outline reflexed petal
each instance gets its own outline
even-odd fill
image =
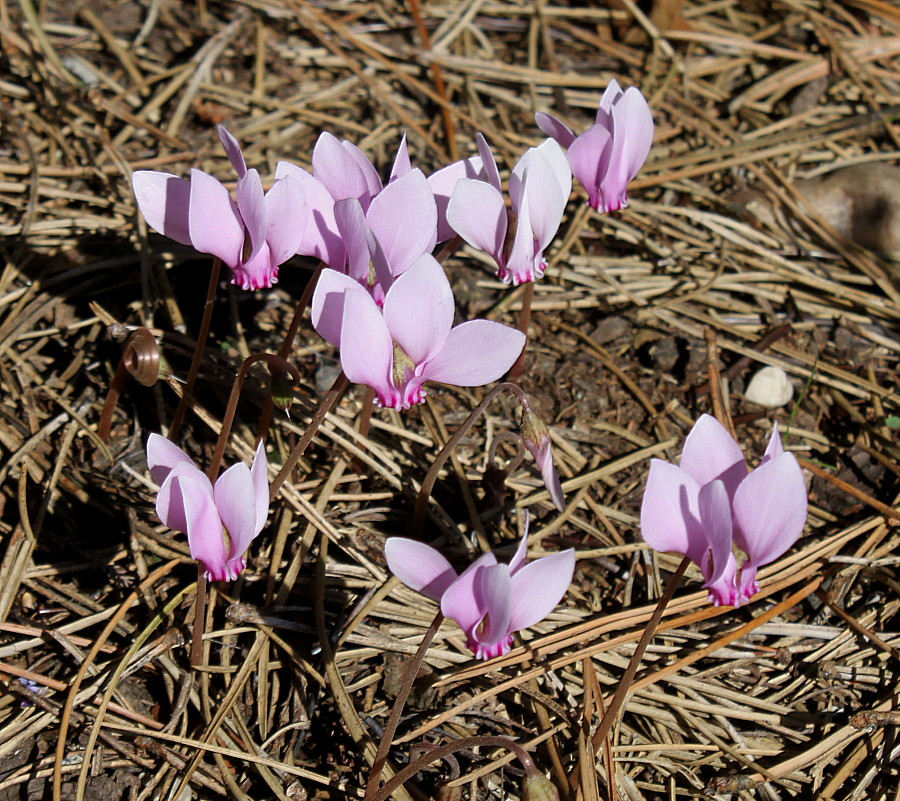
[[[722,424],[709,415],[704,414],[699,418],[686,438],[681,455],[680,465],[700,486],[719,478],[724,482],[729,495],[732,499],[737,487],[747,474],[746,462],[738,445]]]
[[[300,182],[304,189],[308,217],[303,236],[296,252],[300,254],[315,257],[334,269],[340,269],[344,266],[345,253],[334,215],[334,200],[324,185],[311,175],[296,165],[286,162],[278,162],[275,174],[276,179],[291,177]]]
[[[728,567],[729,559],[733,560],[732,548],[733,538],[731,506],[727,491],[723,482],[719,480],[714,481],[699,488],[698,500],[699,514],[709,548],[709,555],[697,563],[706,581],[707,587],[715,584],[723,578]]]
[[[660,552],[671,552],[686,555],[699,565],[705,558],[709,547],[706,535],[700,520],[698,505],[699,485],[684,469],[654,458],[651,462],[647,483],[642,502],[640,517],[641,536],[650,547]]]
[[[347,275],[332,269],[325,269],[320,274],[311,303],[311,321],[318,334],[335,347],[340,347],[341,337],[344,315],[345,292],[357,292],[368,297],[367,291]]]
[[[759,467],[744,479],[734,496],[733,507],[736,525],[735,540],[748,557],[747,566],[756,567],[767,564],[785,553],[801,534],[807,518],[807,493],[801,469],[792,453],[782,453]]]
[[[538,559],[526,565],[514,574],[511,579],[511,612],[508,630],[512,632],[527,628],[544,619],[558,604],[571,584],[575,563],[575,549],[567,550]]]
[[[297,253],[303,242],[309,219],[305,192],[301,183],[290,176],[276,181],[265,197],[266,218],[267,222],[266,237],[273,266],[278,266]]]
[[[773,425],[773,429],[771,434],[763,457],[761,460],[760,465],[764,464],[774,458],[784,453],[784,449],[778,427],[778,423],[776,420]]]
[[[482,164],[482,169],[484,176],[484,180],[499,192],[501,191],[501,180],[495,159],[491,150],[484,136],[480,132],[476,134],[476,141]]]
[[[266,241],[267,222],[265,196],[258,170],[250,169],[237,183],[236,190],[237,204],[240,215],[249,238],[251,246],[249,254],[242,261],[250,262],[259,254]]]
[[[367,234],[368,228],[365,215],[359,202],[356,198],[347,198],[334,203],[334,215],[347,255],[347,274],[362,285],[367,287],[369,276],[370,253]]]
[[[256,533],[260,532],[264,527],[270,504],[270,493],[268,481],[268,466],[265,443],[261,441],[257,447],[250,471],[254,491],[256,515],[255,528]]]
[[[210,175],[195,169],[191,171],[189,225],[191,242],[197,250],[213,255],[232,268],[240,264],[244,242],[244,227],[236,205],[223,185]]]
[[[247,170],[240,146],[236,138],[222,125],[218,125],[217,130],[220,141],[233,168],[237,174],[239,179],[243,177]]]
[[[535,115],[535,122],[540,130],[545,134],[565,148],[569,147],[575,139],[575,135],[572,130],[556,117],[550,114],[543,112],[537,112]]]
[[[614,104],[621,98],[624,93],[619,83],[613,78],[601,98],[596,115],[596,123],[612,130],[611,114],[611,110]]]
[[[599,186],[608,166],[612,148],[612,135],[604,127],[596,125],[583,132],[570,146],[567,154],[574,176],[588,193],[590,205],[596,209],[600,201]]]
[[[366,214],[366,221],[383,249],[395,277],[401,274],[422,255],[433,250],[437,237],[437,208],[433,194],[423,173],[417,168],[391,183],[374,198]]]
[[[212,488],[208,479],[193,463],[180,463],[171,470],[167,478],[160,487],[157,495],[156,506],[157,515],[164,524],[173,531],[187,532],[188,526],[186,515],[182,484],[179,479],[184,478],[191,482],[188,486],[195,492],[206,492],[212,500]]]
[[[514,329],[492,321],[474,320],[459,325],[450,331],[440,352],[424,366],[422,372],[428,379],[459,386],[480,386],[500,378],[508,371],[523,349],[525,342],[525,335]]]
[[[238,463],[226,470],[217,480],[214,487],[214,496],[219,515],[227,531],[231,545],[228,555],[229,559],[242,557],[257,533],[256,492],[249,468],[244,464]]]
[[[345,374],[351,382],[365,385],[374,389],[380,402],[387,407],[393,407],[398,399],[398,393],[391,380],[393,357],[393,343],[381,312],[369,294],[363,290],[345,292],[343,324],[341,332],[340,353],[341,363]]]
[[[342,143],[330,133],[324,132],[319,137],[313,151],[312,160],[315,178],[324,185],[335,201],[350,197],[357,198],[366,209],[370,199],[369,185],[353,150],[343,147],[351,143]]]
[[[166,173],[151,171],[136,171],[131,179],[138,206],[148,225],[154,230],[184,245],[192,245],[189,228],[189,217],[191,185],[188,180]]]
[[[654,125],[650,108],[642,94],[637,88],[631,86],[615,104],[613,108],[613,135],[615,139],[624,138],[625,145],[623,152],[623,176],[626,183],[636,175],[648,157],[652,145],[654,133]]]
[[[156,484],[161,486],[173,468],[180,464],[190,465],[196,467],[193,461],[183,450],[166,438],[156,433],[151,433],[148,439],[146,449],[148,466],[152,479]]]
[[[527,546],[529,523],[529,518],[527,509],[525,509],[524,532],[516,551],[513,557],[509,563],[510,573],[512,577],[516,573],[525,563],[527,555]]]
[[[537,150],[531,160],[525,180],[525,190],[528,194],[527,213],[537,250],[543,251],[550,243],[558,231],[571,189],[571,175],[568,163],[558,145],[552,140],[547,140],[547,144],[555,148],[555,154],[552,159]],[[562,159],[562,167],[558,162],[557,156]],[[563,169],[567,181],[563,181]]]
[[[446,220],[446,211],[449,201],[457,182],[463,178],[477,179],[482,170],[482,162],[480,158],[474,157],[455,162],[437,171],[427,178],[429,186],[433,193],[436,204],[438,218],[437,235],[437,241],[441,242],[451,239],[456,233]]]
[[[454,301],[452,289],[441,265],[431,255],[424,255],[393,283],[386,296],[383,309],[384,318],[391,336],[417,366],[436,356],[441,349],[451,329],[454,315]]]
[[[468,631],[481,621],[486,611],[479,604],[475,593],[474,584],[478,572],[486,568],[497,564],[496,557],[491,553],[486,553],[474,561],[445,591],[441,599],[441,610],[445,616],[456,621],[464,631]]]
[[[389,183],[407,174],[412,169],[408,149],[406,133],[404,133],[392,166],[391,172],[389,178]]]
[[[510,634],[511,592],[509,567],[503,563],[481,568],[474,575],[473,586],[477,607],[484,610],[485,615],[475,630],[467,633],[482,646],[489,647],[501,641]]]
[[[368,157],[355,145],[345,140],[340,143],[344,149],[350,156],[356,164],[364,181],[366,186],[366,190],[361,198],[364,209],[368,210],[369,203],[382,189],[382,183],[378,174]]]
[[[568,158],[558,143],[549,138],[536,148],[537,153],[541,155],[551,166],[557,182],[566,200],[571,192],[572,182],[572,173]]]
[[[391,537],[385,543],[385,557],[391,572],[407,586],[436,601],[440,600],[446,590],[456,579],[457,575],[448,561],[435,549],[423,543],[405,538]]]
[[[483,181],[463,179],[457,183],[447,208],[447,222],[458,234],[472,246],[493,256],[500,265],[503,261],[503,247],[508,225],[507,210],[502,196],[498,190]]]
[[[211,491],[203,486],[199,480],[183,476],[176,479],[180,486],[187,524],[187,534],[191,557],[202,564],[211,580],[223,580],[227,578],[225,543],[222,524]]]

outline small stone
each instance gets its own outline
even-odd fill
[[[793,396],[793,387],[788,376],[784,370],[775,366],[766,366],[761,369],[753,376],[748,385],[745,394],[747,400],[769,409],[779,408],[787,404]]]

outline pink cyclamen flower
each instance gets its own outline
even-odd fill
[[[512,645],[514,632],[527,628],[544,619],[560,602],[571,582],[575,563],[575,551],[570,549],[525,564],[527,544],[527,525],[526,531],[510,564],[499,563],[493,553],[484,554],[458,575],[444,556],[424,543],[404,538],[389,538],[385,544],[385,554],[390,570],[407,586],[438,602],[444,615],[456,621],[466,634],[468,647],[477,658],[485,660],[508,653]]]
[[[157,497],[156,510],[161,521],[170,529],[186,533],[192,557],[203,565],[208,580],[234,580],[245,567],[244,555],[251,542],[264,527],[269,507],[269,493],[266,456],[263,443],[259,443],[251,468],[242,463],[234,465],[217,478],[214,487],[209,479],[180,448],[160,435],[150,434],[147,446],[147,459],[151,477],[160,487]]]
[[[799,537],[807,518],[807,493],[801,470],[795,456],[783,450],[776,425],[760,465],[749,474],[740,448],[724,427],[711,416],[702,415],[685,440],[679,467],[657,459],[652,460],[641,510],[641,531],[644,541],[655,550],[685,555],[698,565],[704,578],[710,601],[716,605],[740,606],[758,592],[757,569],[783,555]],[[741,552],[739,564],[735,555],[735,547]]]
[[[424,401],[423,383],[430,380],[461,386],[479,386],[498,379],[512,366],[525,344],[525,337],[521,332],[493,321],[475,320],[453,327],[454,305],[452,291],[443,269],[433,257],[424,254],[395,281],[387,291],[382,310],[369,293],[355,280],[332,269],[321,273],[311,304],[312,322],[317,332],[332,345],[339,347],[342,369],[350,381],[373,387],[378,405],[401,410]]]
[[[536,113],[535,120],[540,130],[566,148],[568,159],[575,177],[587,191],[589,206],[603,213],[615,211],[627,206],[627,184],[635,177],[646,160],[652,144],[654,125],[649,106],[639,90],[634,86],[623,92],[617,81],[612,80],[601,98],[594,125],[578,136],[555,116],[542,112]]]
[[[447,223],[470,245],[491,255],[497,265],[497,275],[503,281],[515,285],[536,280],[542,276],[546,268],[544,253],[558,230],[571,190],[572,174],[564,153],[556,142],[551,139],[527,151],[512,170],[509,181],[511,212],[507,211],[501,188],[499,173],[493,156],[483,137],[479,133],[478,141],[485,181],[463,178],[455,184],[446,212]]]
[[[217,257],[232,270],[232,283],[247,289],[266,288],[277,282],[279,266],[296,253],[307,226],[306,194],[302,185],[291,177],[278,178],[270,190],[264,192],[259,172],[247,168],[237,140],[220,125],[218,131],[221,142],[238,176],[235,202],[222,184],[207,173],[192,168],[190,181],[167,173],[152,171],[135,171],[132,181],[137,203],[149,226],[158,232],[180,243]]]

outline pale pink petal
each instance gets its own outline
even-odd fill
[[[188,180],[166,173],[151,171],[136,171],[131,179],[138,206],[148,225],[154,230],[183,245],[192,245],[189,228],[189,217],[191,185]]]
[[[206,475],[192,463],[179,463],[173,467],[159,489],[156,501],[156,509],[158,517],[166,526],[174,531],[187,532],[188,526],[186,515],[182,484],[178,480],[182,478],[188,479],[192,482],[188,485],[196,491],[198,487],[212,498],[212,488]]]
[[[309,219],[305,192],[301,183],[290,176],[276,181],[265,197],[265,214],[267,222],[266,239],[270,249],[272,263],[276,266],[286,261],[296,253],[303,242]]]
[[[733,498],[735,490],[747,474],[746,462],[738,445],[721,423],[711,416],[704,414],[699,418],[685,440],[679,465],[701,486],[717,479],[723,480],[729,497]]]
[[[484,180],[499,192],[501,191],[501,181],[499,171],[495,159],[486,139],[481,133],[476,133],[476,142],[482,164],[482,170],[484,174]]]
[[[743,591],[738,585],[738,573],[736,560],[733,554],[729,552],[722,570],[718,571],[719,575],[714,581],[705,581],[704,586],[708,591],[708,600],[715,606],[729,606],[738,607],[748,600],[750,596]]]
[[[393,343],[381,312],[372,298],[365,292],[349,291],[345,293],[343,322],[341,331],[340,356],[344,373],[351,382],[368,386],[375,390],[379,401],[384,407],[395,407],[399,399],[399,394],[391,379],[393,360]]]
[[[577,137],[569,148],[567,156],[574,176],[588,193],[588,201],[592,208],[598,209],[602,200],[600,196],[600,183],[607,169],[612,151],[612,137],[610,132],[601,126],[595,125]]]
[[[369,189],[366,179],[353,152],[345,148],[339,140],[328,132],[324,132],[319,137],[313,151],[312,160],[315,178],[324,185],[334,200],[339,200],[350,197],[357,198],[367,208],[369,200]]]
[[[447,208],[447,221],[451,228],[472,246],[491,255],[499,265],[504,263],[503,248],[508,226],[507,210],[501,193],[490,185],[482,181],[467,179],[458,180]]]
[[[746,567],[757,567],[767,564],[785,553],[801,534],[807,518],[807,493],[801,469],[792,453],[782,453],[759,467],[744,479],[734,496],[735,540],[748,557]]]
[[[700,520],[706,535],[709,551],[703,559],[697,562],[706,581],[706,586],[712,586],[720,582],[726,574],[730,560],[733,560],[732,548],[733,540],[732,533],[733,529],[730,500],[724,483],[718,479],[700,487],[698,498],[698,507]]]
[[[255,529],[258,533],[264,527],[270,504],[270,493],[268,481],[268,466],[265,443],[261,441],[257,447],[250,470],[254,493],[256,514]]]
[[[256,254],[232,267],[232,284],[238,285],[245,290],[253,290],[270,287],[278,281],[278,267],[274,264],[268,243],[263,241],[261,248]]]
[[[513,632],[527,628],[544,619],[558,604],[565,594],[571,583],[575,564],[575,552],[572,548],[567,550],[538,559],[524,566],[513,575],[510,582],[511,610],[508,629]]]
[[[455,234],[446,219],[446,211],[449,201],[457,182],[463,178],[477,179],[482,170],[482,162],[480,158],[472,157],[451,164],[434,173],[427,179],[434,196],[438,215],[437,241],[441,242],[451,239]]]
[[[275,178],[291,177],[301,183],[305,194],[308,217],[303,236],[296,252],[301,255],[308,255],[319,259],[334,269],[341,269],[345,259],[345,253],[334,215],[334,199],[322,183],[298,166],[288,162],[279,162],[276,167]]]
[[[340,144],[355,162],[365,183],[366,189],[361,199],[364,209],[368,210],[368,206],[372,199],[382,191],[382,183],[378,173],[369,159],[357,146],[344,139]]]
[[[542,252],[538,246],[531,224],[532,216],[530,212],[530,194],[524,191],[524,182],[516,181],[514,176],[510,177],[510,191],[511,199],[515,189],[517,197],[513,200],[513,207],[517,217],[515,233],[506,262],[505,267],[498,265],[498,277],[507,284],[511,282],[514,286],[539,279],[543,274],[545,265]]]
[[[498,379],[508,371],[520,354],[525,344],[525,336],[517,330],[492,321],[474,320],[459,325],[450,331],[440,352],[424,366],[421,372],[430,380],[461,386],[480,386]]]
[[[256,492],[250,470],[245,464],[238,463],[227,470],[217,479],[214,488],[214,497],[220,518],[227,531],[230,544],[228,551],[229,560],[243,557],[253,539],[259,532],[256,526],[258,516],[256,506]]]
[[[189,226],[192,245],[199,251],[210,254],[220,259],[228,266],[233,268],[241,263],[244,243],[244,227],[237,207],[224,186],[213,177],[194,168],[191,172]]]
[[[220,141],[232,166],[237,174],[239,179],[243,177],[247,170],[240,146],[236,138],[223,126],[219,125],[217,129]]]
[[[412,169],[408,149],[406,133],[404,133],[392,166],[389,178],[389,183],[407,174]]]
[[[444,616],[456,621],[464,631],[469,631],[480,622],[486,611],[479,605],[479,601],[476,597],[474,586],[478,572],[486,568],[497,564],[496,557],[491,553],[481,554],[444,592],[441,598],[441,609]]]
[[[454,301],[452,289],[441,265],[431,255],[423,255],[405,273],[395,280],[385,298],[383,310],[384,318],[391,336],[417,366],[434,357],[441,350],[452,326],[454,314]]]
[[[183,476],[177,478],[184,503],[188,540],[191,557],[200,562],[210,580],[224,580],[231,577],[226,566],[226,553],[223,526],[211,492],[197,479]]]
[[[311,321],[318,334],[335,347],[340,347],[344,314],[345,292],[360,293],[368,297],[366,290],[357,282],[345,274],[332,269],[326,269],[321,272],[311,302]]]
[[[625,143],[623,151],[623,174],[626,183],[636,176],[646,160],[652,146],[654,131],[654,125],[651,111],[641,92],[636,87],[630,87],[613,107],[613,135],[615,139],[623,138]]]
[[[537,112],[535,115],[535,121],[538,127],[543,133],[556,141],[564,148],[568,148],[575,139],[575,135],[572,130],[556,117],[550,114],[543,112]]]
[[[152,479],[156,484],[161,486],[173,468],[180,464],[195,466],[193,461],[183,450],[166,438],[156,433],[151,433],[148,439],[146,449],[148,466]]]
[[[385,543],[384,550],[389,570],[407,586],[436,601],[440,600],[446,590],[456,579],[457,575],[450,564],[439,551],[423,543],[405,538],[391,537]]]
[[[401,274],[422,255],[433,251],[437,238],[437,208],[433,194],[423,173],[417,168],[391,183],[374,198],[366,214],[366,221],[380,244],[395,277]]]
[[[537,442],[526,437],[522,439],[526,447],[534,459],[541,473],[543,482],[557,510],[563,512],[565,508],[565,502],[560,480],[554,462],[550,437],[545,435]]]
[[[527,555],[527,546],[529,523],[529,516],[526,508],[523,528],[524,532],[516,551],[513,557],[509,563],[510,575],[514,576],[525,563]]]
[[[761,465],[782,454],[784,450],[780,434],[778,428],[778,423],[776,420],[773,425],[773,429],[768,442],[766,450],[760,463]]]
[[[250,169],[238,180],[236,188],[237,206],[251,245],[248,255],[244,256],[243,260],[248,262],[254,259],[259,253],[266,241],[267,222],[265,196],[258,170]]]
[[[543,251],[550,243],[558,231],[571,191],[571,173],[565,156],[557,144],[552,140],[547,140],[544,151],[538,148],[528,168],[525,191],[528,195],[528,214],[537,249]]]
[[[687,556],[699,566],[705,558],[709,549],[707,537],[701,522],[698,506],[699,485],[684,469],[654,458],[651,462],[647,483],[642,502],[640,517],[641,536],[650,547],[660,552],[678,553]]]
[[[622,96],[624,93],[616,79],[612,79],[603,94],[599,104],[596,119],[597,124],[605,125],[611,128],[611,117],[610,113],[613,106]]]
[[[489,648],[505,639],[514,629],[510,628],[511,600],[510,574],[508,565],[498,564],[481,568],[474,575],[473,588],[475,596],[476,606],[484,611],[484,616],[474,630],[466,633],[482,647]]]
[[[334,212],[335,220],[347,253],[347,274],[362,285],[367,286],[369,278],[370,251],[368,241],[368,227],[362,207],[356,198],[347,198],[334,203]]]

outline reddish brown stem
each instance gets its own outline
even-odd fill
[[[524,370],[524,360],[526,355],[528,331],[531,318],[532,305],[534,293],[534,281],[525,284],[522,299],[522,306],[518,319],[517,328],[526,336],[526,342],[522,351],[510,370],[508,376],[508,380],[513,381],[517,380],[522,374]]]

